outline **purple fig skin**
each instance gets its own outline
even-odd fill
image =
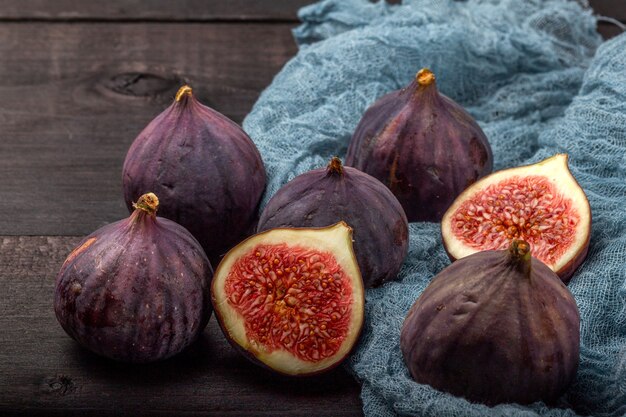
[[[87,236],[68,257],[57,276],[54,306],[57,319],[65,331],[81,345],[97,354],[120,361],[142,363],[164,359],[179,353],[196,339],[206,326],[211,315],[210,284],[213,272],[205,253],[192,235],[181,226],[165,218],[159,218],[138,207],[129,218],[108,225]]]
[[[408,252],[408,223],[401,205],[389,190],[379,181],[371,176],[351,167],[343,167],[339,158],[334,157],[327,167],[310,171],[295,178],[280,189],[270,200],[261,214],[256,232],[282,227],[322,227],[329,226],[343,220],[354,230],[354,250],[364,283],[365,288],[375,287],[391,280],[395,279]]]
[[[188,86],[183,86],[179,91],[173,104],[148,124],[135,140],[128,151],[123,168],[123,183],[124,195],[128,208],[132,211],[132,202],[146,192],[155,192],[164,202],[159,211],[159,215],[176,222],[188,229],[200,243],[210,259],[216,259],[247,234],[256,218],[259,203],[266,184],[266,174],[260,154],[249,136],[233,121],[197,101]]]
[[[430,384],[434,388],[489,405],[512,402],[526,404],[541,401],[552,403],[565,391],[575,376],[579,363],[580,319],[575,300],[567,288],[555,273],[541,261],[530,256],[529,243],[514,240],[509,250],[483,251],[458,260],[438,274],[411,308],[402,327],[400,343],[405,362],[413,378],[420,383]]]
[[[375,177],[385,184],[399,200],[406,213],[409,222],[420,221],[440,221],[447,208],[462,191],[478,179],[490,173],[493,167],[492,151],[485,134],[472,117],[457,103],[437,91],[434,74],[424,68],[417,75],[415,80],[405,88],[385,95],[366,110],[354,133],[347,150],[346,165],[354,167]]]

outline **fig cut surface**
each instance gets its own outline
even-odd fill
[[[533,246],[533,255],[550,267],[564,282],[568,282],[576,269],[582,262],[587,254],[591,227],[591,211],[586,195],[568,169],[567,154],[558,154],[539,163],[499,171],[480,180],[461,193],[444,215],[441,226],[444,245],[450,257],[455,260],[483,250],[494,250],[507,248],[513,239],[523,239]]]
[[[358,340],[364,319],[364,293],[362,280],[352,248],[352,229],[343,222],[324,228],[279,228],[260,233],[240,243],[227,254],[217,268],[212,285],[212,299],[218,320],[227,339],[253,361],[280,373],[290,375],[308,375],[320,373],[337,365],[348,355]]]

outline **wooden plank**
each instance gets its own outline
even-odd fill
[[[626,22],[626,1],[622,0],[589,0],[589,4],[596,14],[611,17],[621,21]]]
[[[296,49],[290,33],[291,24],[79,24],[5,23],[0,26],[0,52],[3,58],[0,62],[0,201],[0,235],[82,235],[126,215],[121,196],[120,170],[125,153],[132,140],[148,121],[168,105],[175,90],[183,81],[190,82],[204,102],[240,122],[265,86]],[[606,28],[607,33],[617,33],[616,29]]]
[[[296,21],[296,13],[299,8],[313,2],[313,0],[182,0],[175,1],[169,0],[152,0],[148,2],[140,0],[111,0],[107,1],[87,0],[3,0],[0,10],[0,19],[9,20],[24,20],[28,19],[49,20],[109,20],[122,21],[126,20],[193,21],[246,20]]]
[[[164,362],[140,366],[117,363],[96,356],[82,349],[65,333],[57,322],[52,307],[55,275],[69,252],[80,239],[76,237],[0,237],[0,287],[4,289],[0,302],[0,415],[10,415],[19,412],[29,415],[81,415],[87,412],[91,415],[182,415],[249,416],[361,416],[359,386],[342,367],[324,376],[300,379],[277,376],[251,363],[234,350],[226,341],[213,318],[201,339],[180,355]]]
[[[185,82],[190,83],[201,101],[239,122],[282,66],[297,50],[290,32],[292,24],[114,24],[4,23],[0,28],[0,114],[0,235],[84,235],[107,223],[128,215],[122,201],[121,170],[126,151],[136,136],[149,121],[169,105],[177,88]]]
[[[170,0],[151,0],[148,5],[142,0],[114,0],[106,1],[56,0],[52,2],[44,0],[4,0],[0,12],[0,20],[27,20],[31,19],[50,20],[121,20],[194,21],[247,20],[296,21],[298,9],[316,0],[182,0],[174,2]],[[626,22],[626,2],[619,0],[589,0],[590,6],[598,14],[612,17]],[[400,0],[387,0],[391,3],[398,3]]]

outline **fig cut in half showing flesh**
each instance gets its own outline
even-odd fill
[[[216,315],[226,338],[250,360],[283,374],[303,376],[321,373],[334,367],[347,357],[359,338],[364,318],[364,293],[363,284],[352,246],[352,230],[344,221],[324,228],[277,228],[252,236],[228,252],[217,268],[212,284],[212,299]]]
[[[444,215],[441,226],[444,245],[451,259],[455,260],[479,251],[507,248],[513,239],[522,239],[530,243],[533,248],[533,255],[545,263],[566,283],[586,257],[590,238],[591,222],[591,211],[586,195],[569,170],[567,154],[558,154],[535,164],[498,171],[476,182],[459,195]]]

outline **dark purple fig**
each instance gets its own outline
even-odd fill
[[[265,187],[266,175],[259,152],[247,134],[236,124],[221,114],[201,104],[193,97],[191,87],[183,86],[178,92],[172,105],[148,124],[135,140],[129,150],[123,168],[124,195],[128,208],[132,211],[132,202],[145,192],[155,192],[164,202],[158,214],[180,224],[191,232],[212,259],[222,254],[248,232],[257,215],[258,205]]]
[[[555,273],[541,261],[531,256],[529,243],[513,239],[509,249],[479,252],[456,261],[437,275],[411,308],[402,327],[400,343],[405,362],[412,376],[416,381],[470,400],[490,405],[513,402],[526,404],[538,401],[553,402],[563,393],[575,376],[579,362],[580,324],[579,313],[573,296]]]
[[[129,218],[107,225],[88,236],[73,250],[65,261],[57,277],[54,304],[56,316],[65,331],[80,344],[98,354],[117,360],[140,363],[160,360],[177,354],[195,340],[205,327],[211,315],[210,288],[212,268],[201,246],[187,230],[168,219],[157,217],[158,199],[153,193],[140,196]]]
[[[473,118],[459,105],[449,98],[439,93],[436,87],[434,74],[429,69],[423,69],[418,72],[414,81],[405,88],[385,95],[368,108],[357,127],[348,147],[346,165],[355,167],[375,177],[388,186],[401,203],[409,221],[439,221],[456,196],[478,179],[492,171],[492,151],[485,135]]]
[[[406,256],[408,249],[408,223],[402,208],[396,198],[381,182],[369,175],[351,167],[343,167],[340,158],[333,157],[327,167],[310,171],[295,178],[280,189],[267,204],[260,218],[257,231],[262,231],[280,227],[322,227],[331,225],[343,220],[354,230],[354,249],[361,273],[366,287],[373,287],[395,278]]]

